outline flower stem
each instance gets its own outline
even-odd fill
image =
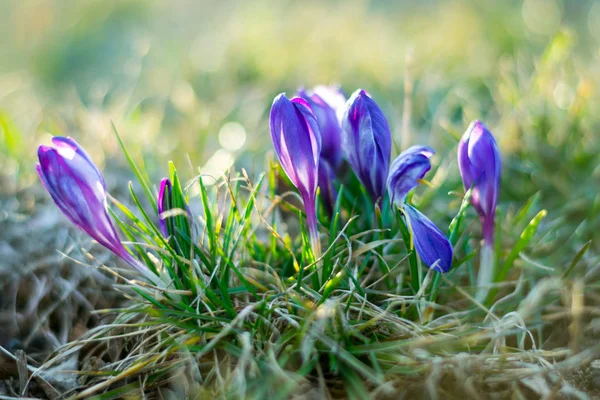
[[[321,254],[321,247],[319,237],[318,227],[316,213],[315,200],[311,201],[305,201],[305,209],[307,217],[308,231],[310,238],[311,246],[315,260],[319,258]]]
[[[481,302],[485,301],[489,291],[494,275],[494,265],[495,259],[493,241],[491,243],[484,239],[480,254],[480,262],[479,271],[477,279],[477,284],[476,299]]]
[[[482,234],[483,238],[484,246],[488,246],[493,249],[494,245],[495,224],[494,215],[486,217],[481,218],[482,230]]]

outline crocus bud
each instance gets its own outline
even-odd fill
[[[408,220],[409,225],[412,231],[412,235],[414,246],[423,263],[429,267],[443,273],[448,272],[452,266],[453,249],[451,244],[444,234],[436,227],[434,223],[416,209],[409,205],[405,205],[403,211]]]
[[[171,208],[170,201],[171,197],[172,187],[171,181],[167,178],[163,178],[160,183],[157,205],[158,209],[159,221],[159,227],[161,232],[165,238],[169,236],[166,219],[163,215],[163,213]]]
[[[382,111],[371,97],[363,90],[358,89],[348,100],[342,120],[342,147],[347,159],[356,175],[372,198],[374,202],[380,202],[385,190],[391,152],[391,135],[388,123]]]
[[[282,93],[275,98],[270,113],[270,128],[272,141],[281,166],[291,181],[299,191],[304,203],[308,221],[308,227],[315,253],[320,253],[316,214],[316,191],[318,183],[319,156],[321,151],[321,137],[317,121],[309,105],[304,99],[297,97],[290,100]]]
[[[430,147],[422,146],[412,146],[403,152],[392,162],[387,181],[387,188],[391,203],[401,208],[407,195],[413,189],[418,186],[419,182],[431,168],[430,158],[435,152]]]
[[[163,236],[168,239],[172,248],[184,257],[189,257],[191,249],[190,243],[193,242],[191,225],[193,218],[185,196],[182,190],[180,181],[176,172],[174,165],[170,162],[171,178],[164,178],[161,180],[157,202],[157,208],[159,220],[159,228]]]
[[[458,147],[458,163],[465,190],[472,188],[471,202],[479,215],[482,223],[484,241],[489,245],[493,244],[494,228],[494,222],[501,172],[501,157],[496,141],[491,133],[481,121],[473,121],[463,136]]]
[[[132,256],[123,246],[108,214],[106,189],[103,177],[88,155],[73,139],[64,137],[53,137],[53,146],[40,146],[38,151],[39,162],[36,167],[39,175],[46,189],[58,207],[68,219],[102,245],[110,250],[129,264],[148,277],[154,276],[146,266]]]
[[[346,100],[342,92],[337,87],[321,86],[317,86],[311,91],[307,91],[303,89],[298,91],[298,96],[306,100],[311,107],[317,121],[321,135],[322,147],[320,157],[325,160],[335,169],[338,167],[342,159],[341,144],[341,130],[340,119],[344,109]]]

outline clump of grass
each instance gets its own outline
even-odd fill
[[[590,333],[582,330],[585,298],[595,302],[595,287],[581,279],[571,281],[571,274],[587,247],[574,257],[569,268],[561,272],[538,264],[523,253],[539,239],[538,231],[547,211],[534,209],[535,197],[519,208],[500,207],[496,240],[495,280],[484,302],[475,301],[479,232],[466,194],[449,216],[438,216],[440,226],[449,220],[448,235],[456,251],[452,270],[444,276],[423,266],[411,246],[410,234],[397,220],[389,205],[375,206],[351,176],[340,189],[331,219],[319,212],[323,254],[317,259],[313,256],[299,201],[277,164],[269,161],[266,173],[252,178],[243,170],[217,178],[196,175],[185,186],[171,163],[172,208],[158,216],[154,186],[123,147],[140,184],[129,186],[133,208],[114,198],[112,212],[136,255],[161,279],[153,284],[136,279],[129,271],[110,269],[121,281],[115,288],[130,300],[126,307],[97,311],[99,315],[112,317],[107,324],[98,326],[61,349],[41,370],[79,351],[82,359],[100,360],[85,371],[85,385],[70,393],[76,398],[113,398],[154,391],[176,397],[257,398],[287,398],[304,395],[309,398],[396,398],[398,392],[417,397],[446,398],[519,395],[525,397],[552,394],[584,398],[582,388],[564,379],[567,373],[590,363],[598,354],[598,345],[577,352]],[[437,187],[434,183],[410,199],[426,208]],[[159,217],[170,220],[168,238],[159,230]],[[436,166],[434,176],[447,174],[445,162]],[[136,186],[141,187],[145,198],[140,197]]]

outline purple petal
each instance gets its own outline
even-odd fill
[[[425,146],[413,146],[403,152],[393,161],[391,165],[387,182],[387,187],[391,202],[399,207],[401,207],[407,194],[413,189],[418,186],[418,180],[423,178],[431,168],[430,157],[435,153],[433,149]]]
[[[465,190],[472,188],[471,202],[486,226],[486,239],[491,241],[493,234],[493,223],[498,195],[501,173],[501,156],[495,138],[483,123],[475,120],[469,127],[460,141],[458,149],[458,163]]]
[[[159,221],[159,227],[165,238],[169,236],[167,228],[166,221],[162,216],[163,212],[167,211],[168,202],[170,199],[172,186],[171,181],[167,178],[163,178],[160,183],[160,187],[158,197],[157,205],[158,209]]]
[[[69,137],[56,136],[52,138],[52,140],[54,147],[68,165],[73,172],[79,175],[82,180],[87,181],[99,181],[105,192],[105,184],[104,179],[101,173],[97,168],[87,153],[76,141]]]
[[[342,147],[351,166],[358,178],[370,194],[374,201],[379,201],[382,197],[385,189],[391,152],[391,135],[387,120],[379,107],[364,90],[357,90],[348,101],[342,122],[343,133],[342,138]]]
[[[477,121],[473,123],[469,139],[468,156],[471,163],[471,174],[476,177],[474,184],[478,191],[482,210],[487,215],[495,213],[501,170],[501,162],[498,147],[495,139],[483,123]]]
[[[474,178],[471,173],[471,163],[468,156],[468,148],[469,138],[469,130],[464,134],[459,143],[457,151],[458,164],[464,187],[466,191],[470,189],[473,183]]]
[[[412,230],[412,235],[415,248],[424,264],[440,272],[444,273],[450,270],[452,263],[453,251],[452,246],[449,241],[431,220],[410,205],[404,206],[404,213],[408,218],[410,226]]]
[[[341,127],[338,113],[343,112],[343,107],[345,104],[345,99],[339,90],[323,86],[318,86],[312,92],[308,92],[302,89],[298,91],[298,95],[308,102],[315,116],[318,123],[322,141],[321,158],[327,160],[332,166],[337,168],[342,159],[341,146]]]
[[[292,182],[298,189],[302,197],[314,201],[316,194],[319,156],[321,148],[321,138],[318,125],[309,105],[306,101],[300,98],[294,98],[290,102],[283,93],[275,98],[270,115],[270,123],[271,137],[279,160],[284,170]]]

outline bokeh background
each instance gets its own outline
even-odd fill
[[[577,252],[600,231],[600,105],[598,98],[600,74],[600,3],[586,0],[555,0],[287,1],[4,0],[0,2],[0,327],[0,344],[11,351],[22,348],[38,363],[57,348],[97,325],[100,319],[92,310],[118,306],[121,301],[106,275],[77,263],[91,261],[87,249],[101,262],[115,260],[67,222],[52,203],[35,174],[36,148],[54,135],[70,135],[82,144],[104,172],[111,194],[127,202],[127,182],[133,178],[111,128],[113,122],[138,164],[142,162],[154,183],[167,173],[167,160],[173,160],[186,181],[201,173],[218,175],[234,164],[252,173],[265,170],[271,149],[267,116],[274,95],[318,84],[340,84],[348,95],[360,87],[370,92],[389,118],[396,153],[412,144],[426,144],[436,148],[434,188],[419,199],[436,223],[448,223],[460,205],[460,196],[446,194],[461,189],[455,157],[458,140],[472,119],[483,119],[498,139],[503,157],[500,217],[506,248],[510,248],[533,215],[543,207],[549,211],[535,239],[517,261],[521,267],[559,274],[570,265]],[[593,243],[577,267],[576,274],[586,274],[587,283],[600,279],[600,241]],[[0,379],[17,376],[14,370],[5,375],[0,357]],[[532,204],[527,212],[518,211],[525,204]]]
[[[582,242],[598,227],[600,200],[595,189],[600,181],[597,101],[600,31],[600,3],[582,0],[470,1],[251,1],[137,1],[17,0],[0,2],[0,160],[2,193],[9,194],[38,183],[34,172],[35,147],[57,134],[74,136],[107,173],[109,187],[128,174],[110,124],[114,123],[136,159],[143,162],[153,180],[167,173],[166,161],[172,159],[190,178],[200,172],[217,175],[233,164],[252,171],[265,169],[265,152],[270,150],[267,115],[273,96],[282,91],[292,94],[298,87],[337,83],[349,94],[359,87],[370,91],[389,117],[397,152],[411,144],[429,144],[438,151],[437,163],[448,165],[448,191],[458,187],[457,168],[453,165],[457,140],[472,119],[483,119],[498,138],[505,159],[502,198],[521,204],[538,191],[540,204],[568,220],[564,233],[566,241],[576,228]]]

